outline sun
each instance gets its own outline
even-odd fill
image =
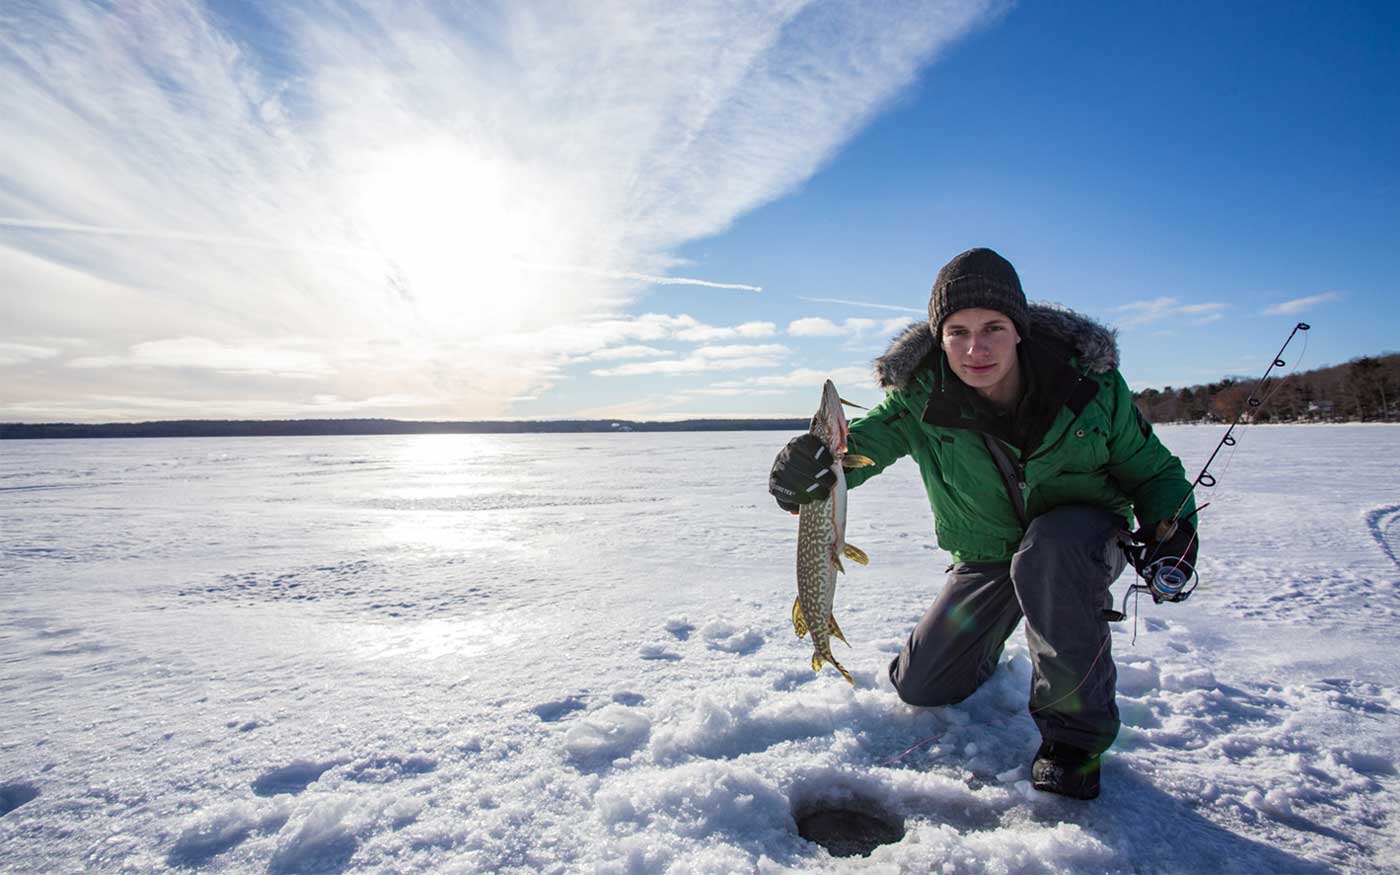
[[[539,215],[546,212],[532,197],[536,188],[527,169],[515,162],[476,152],[457,143],[441,141],[424,145],[405,146],[386,152],[365,176],[360,201],[365,225],[400,283],[402,292],[425,326],[437,333],[464,338],[519,329],[528,321],[537,297],[538,277],[527,266],[545,231]]]

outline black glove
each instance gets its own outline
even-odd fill
[[[825,498],[836,481],[836,475],[832,467],[834,460],[830,451],[816,435],[805,433],[790,440],[776,458],[770,474],[769,490],[781,508],[796,514],[800,505]]]
[[[1163,531],[1168,527],[1162,523],[1144,525],[1135,536],[1137,540],[1142,541],[1145,546],[1142,554],[1144,567],[1163,559],[1167,559],[1174,564],[1178,558],[1184,558],[1186,566],[1194,570],[1197,558],[1199,540],[1192,524],[1184,520],[1178,520],[1173,531]]]

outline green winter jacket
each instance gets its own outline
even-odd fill
[[[847,486],[855,487],[907,454],[917,462],[935,519],[937,542],[959,562],[1006,561],[1016,552],[1028,522],[1048,510],[1066,504],[1094,504],[1146,525],[1169,518],[1186,498],[1183,518],[1195,510],[1181,462],[1160,443],[1133,403],[1129,389],[1117,369],[1117,348],[1111,330],[1071,311],[1034,304],[1028,334],[1018,348],[1027,393],[1012,417],[1000,415],[953,374],[926,323],[911,325],[875,364],[886,400],[852,423],[848,451],[870,457],[875,466],[846,470]],[[1006,475],[997,466],[989,440],[1004,454]]]

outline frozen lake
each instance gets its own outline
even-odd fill
[[[1018,631],[996,677],[964,704],[935,710],[905,707],[891,691],[884,668],[939,587],[949,558],[932,544],[932,515],[908,460],[851,494],[849,539],[872,557],[841,580],[835,612],[854,648],[838,654],[858,683],[852,691],[833,670],[814,676],[790,626],[796,523],[766,495],[767,467],[787,435],[775,432],[47,441],[0,442],[0,871],[723,872],[1391,871],[1400,848],[1400,682],[1396,681],[1400,583],[1400,426],[1248,427],[1211,468],[1221,485],[1203,492],[1201,589],[1185,604],[1142,607],[1115,635],[1124,731],[1105,761],[1103,798],[1087,805],[1034,793],[1026,783],[1037,736],[1025,709],[1030,666]],[[902,820],[905,837],[865,858],[837,859],[797,835],[793,816],[824,802],[854,801]],[[1216,426],[1159,428],[1193,475],[1224,431]]]

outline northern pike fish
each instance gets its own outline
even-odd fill
[[[819,673],[824,662],[830,663],[854,686],[852,676],[832,655],[830,642],[832,636],[847,643],[832,613],[837,572],[845,573],[840,558],[845,557],[863,565],[869,562],[864,552],[845,542],[847,488],[844,467],[862,467],[874,464],[869,458],[845,452],[849,428],[842,405],[851,403],[842,400],[832,382],[828,379],[824,384],[821,404],[810,425],[810,432],[819,438],[831,454],[836,481],[826,499],[800,505],[797,562],[798,593],[792,611],[792,623],[799,638],[811,633],[813,646],[812,669]]]

